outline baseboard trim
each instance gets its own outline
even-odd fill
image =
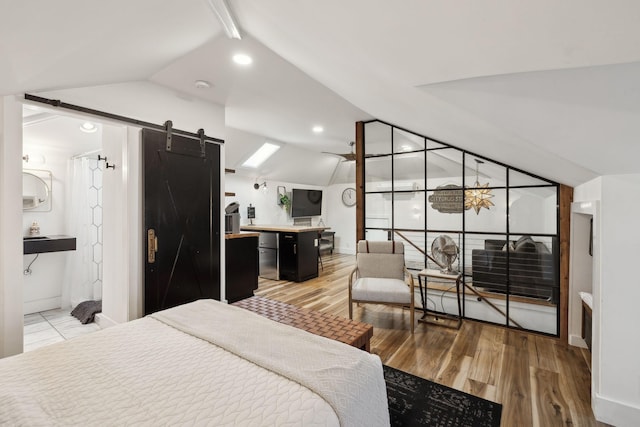
[[[572,334],[570,335],[569,336],[569,344],[576,347],[583,348],[588,348],[588,347],[585,341],[581,336]]]
[[[32,301],[25,302],[23,306],[24,314],[29,314],[41,312],[61,308],[61,297],[53,297],[49,298]]]
[[[109,327],[117,325],[117,322],[116,322],[109,317],[105,315],[102,313],[97,313],[94,318],[95,323],[102,329],[105,329]]]
[[[345,254],[351,255],[355,255],[356,253],[354,248],[348,248],[338,247],[334,247],[334,253]]]
[[[593,404],[592,406],[596,420],[602,422],[619,427],[626,427],[637,426],[640,418],[640,408],[629,403],[612,400],[597,393],[593,396]]]

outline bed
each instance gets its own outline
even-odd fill
[[[199,300],[71,340],[0,360],[0,425],[133,425],[249,425],[253,426],[296,425],[389,425],[389,416],[381,361],[378,357],[344,344],[275,322],[248,311],[212,300]]]

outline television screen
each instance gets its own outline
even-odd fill
[[[322,190],[294,189],[292,191],[291,216],[294,217],[308,217],[321,215],[322,195]]]

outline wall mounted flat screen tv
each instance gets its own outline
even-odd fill
[[[321,215],[322,195],[322,190],[297,189],[293,188],[292,191],[291,216],[294,217],[308,217]]]

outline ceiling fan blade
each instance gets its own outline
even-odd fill
[[[344,161],[351,161],[355,160],[355,154],[353,153],[340,153],[326,152],[322,152],[323,154],[327,154],[341,157],[345,159]]]

